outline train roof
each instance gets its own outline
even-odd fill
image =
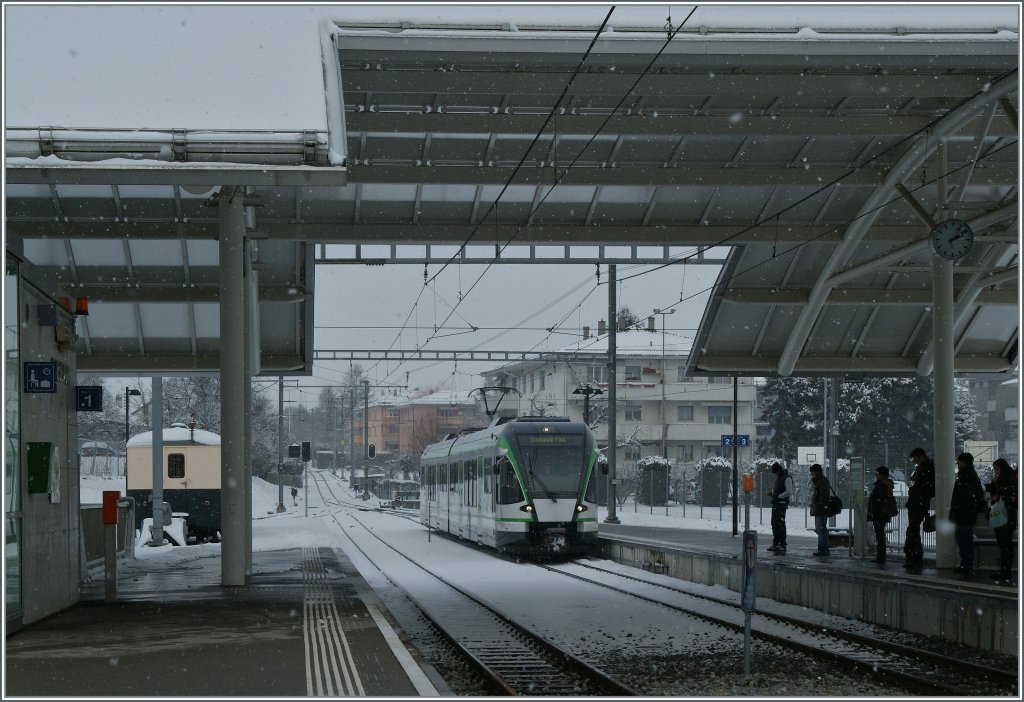
[[[189,430],[186,426],[176,424],[169,427],[165,427],[163,431],[162,444],[167,445],[221,445],[221,439],[220,435],[201,429]],[[130,438],[126,445],[130,448],[137,447],[152,446],[153,440],[152,436],[153,431],[138,434]]]

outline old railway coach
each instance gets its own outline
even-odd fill
[[[208,431],[187,428],[185,424],[177,423],[163,430],[163,501],[168,503],[174,514],[186,513],[187,542],[219,541],[221,510],[221,436]],[[128,441],[126,481],[127,495],[135,499],[136,529],[141,529],[143,519],[152,518],[152,490],[153,484],[152,461],[153,432],[144,432],[133,437]]]
[[[466,430],[427,447],[421,455],[421,522],[431,527],[507,553],[537,557],[586,555],[597,550],[596,464],[597,450],[594,436],[585,424],[552,417],[497,418],[486,430]]]

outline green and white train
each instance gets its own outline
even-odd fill
[[[575,557],[598,552],[597,477],[597,445],[588,425],[563,418],[521,417],[496,419],[487,429],[466,430],[425,448],[420,459],[420,502],[421,522],[429,527],[510,554],[532,557]]]

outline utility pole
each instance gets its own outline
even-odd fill
[[[616,264],[609,264],[608,295],[609,306],[608,363],[609,410],[608,423],[608,466],[609,470],[608,513],[604,522],[617,525],[620,521],[616,515],[616,494],[617,480],[616,475],[617,451],[616,440],[617,424],[616,420],[617,408],[616,398],[617,366],[617,352],[616,345],[617,341],[616,280]]]
[[[284,424],[283,405],[283,376],[279,376],[279,383],[278,430],[278,458],[277,471],[278,493],[278,504],[275,511],[279,513],[285,511],[285,507],[283,501],[283,480],[284,458],[284,439],[283,428]]]
[[[666,391],[665,387],[666,369],[665,336],[665,332],[666,316],[674,313],[677,309],[673,308],[667,311],[659,309],[654,309],[654,314],[658,314],[662,316],[662,347],[661,404],[662,434],[662,457],[668,459],[667,444],[667,434],[668,422],[666,414]]]
[[[368,454],[369,447],[368,436],[368,404],[369,384],[369,380],[363,380],[364,390],[364,405],[363,428],[363,443],[364,451],[363,455],[364,475],[364,494],[369,492],[368,471],[369,467]]]

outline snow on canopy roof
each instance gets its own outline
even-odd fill
[[[221,445],[220,435],[201,429],[194,430],[194,434],[186,427],[180,426],[164,427],[162,441],[164,445],[175,444],[188,444],[193,443],[203,445]],[[153,446],[152,431],[140,433],[134,436],[128,441],[127,446],[132,447]]]

